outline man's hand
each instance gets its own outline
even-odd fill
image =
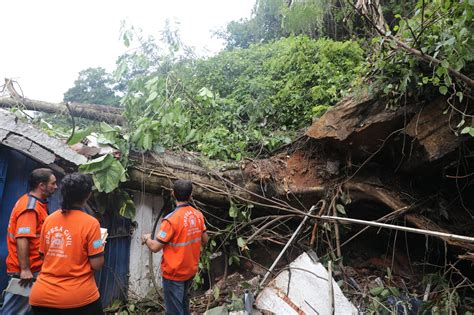
[[[148,239],[151,239],[151,233],[146,233],[148,234],[143,234],[142,237],[142,245],[144,245]]]
[[[27,269],[28,270],[21,270],[20,275],[20,280],[19,282],[20,286],[27,287],[32,286],[34,278],[32,273],[31,270]]]

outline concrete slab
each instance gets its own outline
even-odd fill
[[[271,281],[268,286],[263,289],[256,299],[256,307],[261,310],[268,311],[278,314],[304,314],[331,315],[331,307],[329,295],[328,272],[323,265],[310,257],[307,253],[304,253],[289,265],[291,272],[291,277],[289,271],[284,271]],[[357,309],[348,300],[344,295],[334,279],[330,279],[334,293],[335,314],[347,315],[350,314],[358,314]]]

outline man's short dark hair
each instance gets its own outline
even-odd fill
[[[188,201],[191,195],[192,191],[192,182],[189,180],[180,180],[182,179],[175,181],[173,187],[174,195],[178,202],[179,201]]]
[[[50,179],[50,177],[54,174],[52,170],[47,168],[41,168],[33,170],[29,177],[28,184],[30,192],[31,191],[37,188],[40,183],[48,183]]]

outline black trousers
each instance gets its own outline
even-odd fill
[[[34,315],[104,315],[101,303],[99,298],[98,300],[87,305],[78,308],[64,309],[52,308],[36,306],[32,306],[33,312]]]

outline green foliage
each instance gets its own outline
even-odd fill
[[[452,103],[454,107],[459,106],[463,101],[465,93],[471,93],[463,83],[455,78],[449,70],[452,69],[472,78],[474,74],[474,39],[472,35],[474,31],[474,6],[467,1],[427,1],[419,0],[413,8],[412,14],[403,16],[401,12],[393,16],[397,22],[390,31],[402,41],[425,54],[441,61],[439,65],[428,63],[398,47],[394,41],[388,40],[374,39],[375,46],[381,45],[382,49],[373,55],[374,61],[373,65],[379,88],[397,104],[406,95],[424,95],[430,97],[437,94],[452,97]],[[458,128],[460,132],[466,126],[462,124]]]
[[[414,294],[409,294],[406,292],[401,292],[399,288],[391,285],[391,270],[387,267],[386,283],[370,289],[366,299],[367,313],[387,314],[400,313],[406,314],[412,313],[417,304],[418,314],[449,314],[457,311],[461,311],[464,307],[463,302],[460,297],[453,275],[455,271],[448,273],[444,270],[437,273],[426,274],[423,278],[422,284],[422,288],[430,287],[430,297],[427,302],[421,302],[421,297]]]
[[[250,18],[230,22],[223,31],[217,32],[218,36],[226,41],[228,49],[239,48],[248,48],[253,44],[267,43],[276,40],[293,35],[307,35],[314,39],[328,37],[335,39],[345,39],[349,38],[348,30],[352,27],[344,27],[343,20],[352,20],[347,18],[349,14],[342,0],[295,0],[291,1],[279,0],[257,0]]]
[[[105,308],[104,309],[105,314],[128,315],[133,315],[152,314],[163,313],[163,303],[162,298],[158,296],[154,293],[149,292],[146,297],[144,297],[139,300],[130,300],[126,302],[119,300],[113,300],[112,303]]]
[[[199,264],[199,272],[195,275],[192,288],[197,289],[204,283],[203,272],[211,270],[211,257],[216,254],[219,250],[225,251],[227,256],[227,263],[230,265],[239,265],[242,253],[249,250],[248,246],[243,238],[239,236],[238,232],[240,224],[247,223],[250,221],[253,204],[238,204],[230,200],[229,217],[232,221],[228,224],[226,228],[217,232],[212,234],[207,245],[202,252]],[[220,293],[215,291],[214,294],[218,295]]]
[[[283,7],[282,12],[284,16],[282,23],[283,28],[292,34],[304,34],[309,35],[313,38],[324,34],[324,18],[329,11],[332,4],[332,0],[295,0],[290,7]]]
[[[114,88],[114,83],[110,75],[106,72],[104,68],[98,67],[100,68],[90,68],[80,71],[78,79],[74,82],[74,86],[64,93],[64,101],[98,104],[105,105],[118,105],[120,99],[116,94]]]
[[[30,122],[39,128],[48,135],[64,140],[68,140],[72,132],[72,121],[70,116],[62,114],[39,113],[32,118],[24,114],[22,110],[18,109],[11,110],[20,118]],[[84,118],[76,117],[74,118],[75,124],[75,130],[73,138],[71,138],[68,144],[71,145],[80,142],[80,141],[98,128],[99,123]]]
[[[99,144],[110,145],[118,149],[120,153],[119,161],[125,169],[128,165],[128,159],[130,147],[129,139],[130,137],[121,127],[117,126],[111,126],[104,122],[101,122],[98,129],[98,136],[97,140]]]
[[[327,105],[317,105],[312,108],[312,114],[313,118],[318,118],[322,116],[331,106]]]
[[[109,193],[95,191],[94,196],[94,200],[96,201],[96,205],[99,212],[103,214],[107,209],[111,209],[118,212],[122,216],[131,219],[133,219],[135,215],[135,207],[133,201],[130,196],[127,192],[119,188],[118,188]]]
[[[211,236],[206,247],[202,250],[199,263],[198,265],[199,267],[198,271],[193,279],[193,283],[192,286],[194,290],[198,289],[204,282],[203,276],[203,272],[206,271],[210,271],[211,265],[211,257],[215,252],[215,251],[217,244],[214,238]]]
[[[231,303],[227,306],[229,311],[233,311],[236,312],[244,310],[244,305],[243,298],[238,296],[233,292],[231,294]]]
[[[110,193],[111,192],[118,187],[119,183],[127,180],[126,173],[124,168],[121,163],[117,160],[110,154],[107,154],[92,160],[80,166],[79,169],[82,172],[88,174],[92,174],[93,181],[96,189],[100,192]]]
[[[233,21],[229,23],[224,31],[218,33],[218,36],[226,40],[228,48],[247,48],[252,44],[263,43],[271,41],[287,35],[282,28],[282,9],[286,6],[286,1],[282,0],[257,0],[254,6],[251,19],[242,19],[238,21]]]
[[[116,200],[116,202],[118,202],[120,206],[118,211],[120,215],[126,218],[133,219],[135,216],[135,206],[133,201],[130,197],[128,193],[122,190]]]
[[[329,40],[312,40],[307,37],[289,37],[270,44],[252,46],[250,49],[224,52],[215,57],[197,64],[195,71],[201,85],[209,87],[217,94],[230,101],[228,107],[237,104],[236,112],[242,119],[249,123],[263,124],[272,128],[281,127],[294,130],[306,126],[312,117],[312,108],[319,105],[332,105],[342,97],[352,82],[363,71],[363,61],[362,50],[354,42],[336,42]]]
[[[463,303],[455,286],[451,277],[443,272],[428,274],[423,278],[423,283],[425,286],[429,283],[431,284],[432,292],[438,292],[436,299],[431,299],[424,305],[422,314],[433,314],[437,315],[453,313],[461,307]]]
[[[207,59],[189,59],[163,55],[156,59],[157,53],[137,52],[135,56],[138,60],[146,59],[157,66],[154,71],[129,83],[130,89],[122,100],[133,128],[131,143],[137,150],[160,150],[164,147],[173,149],[184,148],[201,152],[209,157],[224,160],[239,160],[245,157],[269,152],[281,145],[291,142],[291,138],[297,130],[310,124],[313,117],[333,105],[347,93],[353,81],[363,73],[365,65],[361,48],[355,42],[336,42],[329,40],[314,41],[306,36],[285,38],[269,44],[252,45],[247,49],[226,51]]]
[[[75,130],[73,136],[68,140],[67,144],[69,145],[73,145],[80,142],[81,141],[86,137],[92,133],[94,127],[90,126],[84,129],[79,129]]]

